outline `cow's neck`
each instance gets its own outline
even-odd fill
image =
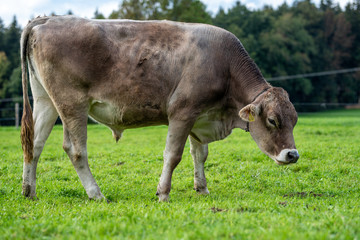
[[[237,54],[234,54],[231,65],[231,81],[230,90],[231,98],[235,99],[237,107],[242,107],[250,103],[259,95],[265,90],[270,88],[272,86],[263,78],[262,74],[257,66],[242,46],[236,50]]]

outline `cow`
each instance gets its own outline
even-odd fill
[[[297,121],[297,114],[286,91],[281,88],[273,87],[265,80],[258,67],[250,57],[239,40],[231,33],[215,26],[167,21],[92,20],[69,16],[55,16],[34,18],[23,30],[21,38],[21,55],[23,98],[24,102],[21,129],[21,138],[24,157],[22,194],[29,198],[36,198],[36,169],[41,152],[57,118],[60,117],[63,124],[63,148],[69,157],[89,198],[96,200],[105,199],[98,186],[90,170],[87,157],[87,122],[89,117],[109,128],[117,142],[125,129],[159,125],[169,125],[163,157],[163,168],[157,190],[159,201],[168,201],[173,171],[181,160],[185,144],[188,138],[194,163],[194,189],[201,194],[209,194],[204,171],[204,164],[208,155],[208,143],[226,138],[235,127],[248,131],[261,150],[278,164],[286,164],[298,162],[299,155],[294,142],[293,129]],[[29,102],[28,89],[29,80],[31,86],[33,101],[33,113]]]

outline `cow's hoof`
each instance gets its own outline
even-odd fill
[[[111,201],[105,198],[105,197],[103,198],[89,198],[90,201],[102,202],[111,203]]]
[[[207,187],[203,188],[194,188],[194,190],[198,193],[202,195],[208,195],[210,193],[207,188]]]
[[[159,200],[159,202],[168,202],[169,200],[169,194],[161,194],[157,192],[156,195],[158,196]]]
[[[23,184],[22,187],[22,195],[23,195],[27,198],[33,200],[38,200],[36,193],[35,188],[28,184]]]
[[[110,201],[104,197],[104,195],[100,193],[100,194],[97,195],[92,197],[89,197],[89,200],[100,201],[98,202],[105,201],[109,203]]]
[[[35,195],[27,196],[26,196],[23,194],[26,198],[30,200],[35,201],[39,200],[36,194]]]
[[[105,196],[102,194],[98,186],[93,186],[93,187],[86,189],[86,192],[90,200],[101,201],[106,200]]]

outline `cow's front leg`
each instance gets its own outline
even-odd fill
[[[168,131],[165,149],[164,154],[164,163],[162,172],[159,183],[157,189],[157,193],[160,202],[164,201],[168,201],[168,199],[171,187],[171,181],[172,175],[174,170],[181,160],[182,155],[187,138],[191,128],[193,124],[185,121],[170,121]]]
[[[208,154],[208,145],[206,144],[202,144],[196,141],[194,138],[190,137],[190,152],[192,156],[194,163],[194,188],[198,193],[203,194],[209,194],[209,192],[207,188],[207,184],[205,175],[204,170],[204,164],[207,158]]]

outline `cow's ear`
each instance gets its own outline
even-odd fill
[[[246,106],[239,111],[239,115],[242,120],[249,122],[255,121],[255,116],[256,118],[259,114],[260,110],[259,106],[258,106],[254,104],[250,104]]]

